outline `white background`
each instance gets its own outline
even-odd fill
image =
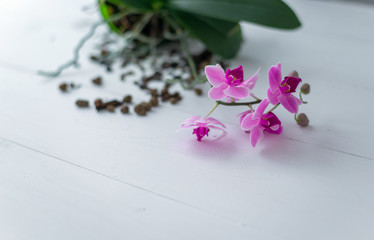
[[[266,135],[255,149],[250,146],[248,135],[240,131],[236,114],[246,108],[218,108],[212,116],[226,123],[230,134],[215,142],[196,142],[189,131],[174,133],[181,122],[191,116],[206,114],[214,103],[207,97],[198,97],[191,93],[183,93],[184,99],[177,107],[165,103],[146,117],[124,116],[120,113],[97,113],[93,108],[86,110],[77,109],[74,104],[77,98],[120,98],[129,93],[135,93],[135,101],[144,100],[143,96],[132,83],[119,81],[120,69],[108,74],[100,67],[90,64],[87,58],[100,37],[93,38],[83,50],[81,69],[70,69],[57,79],[46,79],[35,74],[38,69],[52,69],[72,57],[72,50],[77,42],[99,18],[96,14],[82,13],[82,6],[94,4],[88,1],[4,0],[0,6],[0,240],[53,239],[106,239],[231,239],[280,240],[351,239],[368,240],[374,238],[374,159],[373,122],[374,7],[370,5],[316,1],[288,1],[302,20],[303,27],[295,31],[280,31],[243,23],[245,41],[237,58],[232,62],[233,66],[243,64],[247,77],[261,67],[260,76],[255,92],[262,98],[268,86],[267,68],[281,60],[284,74],[297,68],[304,82],[311,83],[311,94],[304,98],[310,103],[299,108],[308,115],[311,122],[310,128],[301,128],[296,125],[292,115],[281,109],[276,111],[283,123],[284,131],[280,136]],[[82,88],[65,95],[57,90],[61,81],[72,81],[82,84]],[[99,88],[91,84],[89,80],[98,75],[104,76],[104,86]]]

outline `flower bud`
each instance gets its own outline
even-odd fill
[[[298,113],[296,120],[298,125],[303,126],[301,127],[305,127],[309,125],[309,120],[305,113],[300,113],[299,115]]]
[[[310,85],[308,83],[304,83],[301,87],[300,89],[301,93],[305,94],[305,95],[310,93]]]
[[[288,75],[288,76],[293,77],[299,78],[299,76],[298,72],[294,70],[295,71],[290,72]]]

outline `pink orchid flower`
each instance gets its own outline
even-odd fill
[[[279,103],[291,113],[298,113],[298,105],[302,104],[301,100],[291,94],[291,93],[295,92],[298,85],[302,80],[297,77],[289,76],[285,77],[282,82],[281,68],[281,64],[279,63],[276,65],[272,66],[269,70],[268,74],[269,78],[269,83],[270,87],[267,92],[267,95],[271,103],[271,104],[275,105]]]
[[[255,147],[258,142],[263,136],[264,131],[274,134],[281,134],[282,130],[281,122],[274,113],[270,112],[264,114],[265,110],[269,104],[269,99],[265,99],[261,101],[258,107],[254,112],[250,110],[239,114],[241,127],[245,131],[250,133],[250,138],[252,146]]]
[[[221,135],[227,132],[225,130],[226,126],[225,125],[216,119],[211,117],[205,118],[203,118],[199,116],[194,116],[186,120],[181,124],[180,129],[176,130],[178,131],[185,128],[194,128],[192,134],[195,134],[197,138],[197,141],[201,141],[203,137],[208,136],[209,136],[210,129],[215,129],[221,131]]]
[[[245,98],[249,96],[251,90],[253,89],[258,78],[258,71],[252,76],[248,79],[244,80],[243,68],[244,67],[240,66],[232,70],[228,69],[225,73],[223,68],[218,64],[216,65],[209,65],[205,67],[205,73],[210,84],[213,86],[208,93],[209,97],[215,100],[224,100],[229,101],[234,100],[234,101]]]

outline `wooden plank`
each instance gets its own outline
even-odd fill
[[[278,239],[248,226],[244,228],[241,224],[205,211],[184,204],[180,202],[165,198],[122,183],[75,166],[64,163],[53,158],[2,139],[0,139],[0,239],[14,240],[45,239],[170,239],[194,239],[198,238],[207,239],[245,239],[252,237],[259,239]]]
[[[370,184],[373,180],[374,162],[369,159],[355,156],[326,148],[280,136],[267,136],[259,147],[255,149],[249,148],[248,135],[240,132],[236,123],[228,124],[231,134],[216,142],[197,143],[188,132],[182,132],[177,135],[171,125],[187,115],[174,107],[163,107],[149,118],[127,117],[107,113],[97,114],[94,110],[84,111],[72,107],[76,92],[69,95],[59,95],[53,90],[56,83],[50,82],[37,85],[32,79],[28,82],[22,80],[22,74],[12,81],[5,81],[7,88],[1,92],[1,102],[12,102],[11,106],[1,105],[0,113],[1,136],[69,163],[109,177],[126,184],[138,187],[152,193],[176,200],[234,221],[286,239],[300,239],[312,224],[317,231],[310,234],[310,240],[324,236],[345,239],[362,234],[371,234],[369,225],[373,221],[374,193]],[[78,93],[90,97],[94,93],[95,89],[87,87]],[[286,127],[291,129],[292,120],[286,121]],[[298,225],[297,230],[290,231],[291,227]],[[228,111],[224,110],[220,114],[225,115]]]
[[[256,149],[250,148],[248,136],[240,131],[235,116],[238,110],[231,108],[218,109],[214,116],[229,124],[230,135],[216,142],[196,143],[189,132],[174,133],[179,123],[189,116],[197,114],[204,115],[213,103],[208,99],[195,97],[189,93],[184,94],[186,99],[177,107],[164,105],[146,118],[128,117],[106,113],[98,114],[93,110],[78,110],[73,105],[76,98],[119,97],[135,90],[135,100],[139,102],[143,97],[131,83],[123,84],[118,80],[118,74],[107,74],[91,66],[82,68],[77,76],[71,70],[56,81],[45,81],[41,78],[2,69],[2,84],[0,90],[0,135],[7,143],[0,146],[0,162],[9,157],[1,176],[5,176],[0,185],[6,193],[4,209],[18,210],[28,213],[20,228],[39,238],[41,226],[28,225],[30,218],[35,223],[48,221],[51,217],[56,216],[49,231],[42,236],[51,238],[52,230],[57,229],[62,237],[75,235],[83,239],[95,234],[83,230],[104,228],[97,235],[99,239],[111,233],[114,239],[127,231],[138,239],[151,237],[166,239],[180,238],[181,232],[187,239],[196,238],[195,233],[206,238],[237,239],[243,237],[257,239],[371,239],[374,207],[374,193],[371,185],[374,168],[371,132],[366,122],[374,117],[369,104],[374,87],[370,77],[374,31],[370,31],[374,9],[341,5],[294,1],[295,7],[303,17],[304,28],[296,32],[286,33],[245,25],[246,42],[239,57],[232,63],[246,65],[246,75],[263,65],[256,91],[263,92],[267,89],[266,67],[282,59],[285,72],[298,68],[304,80],[312,84],[312,94],[305,99],[311,103],[301,108],[310,116],[311,128],[302,129],[295,126],[291,115],[283,111],[279,112],[285,130],[282,136],[267,136]],[[45,42],[38,43],[34,40],[48,35],[45,30],[34,30],[29,39],[34,45],[22,45],[23,40],[19,38],[13,46],[10,37],[2,47],[2,60],[12,64],[19,60],[19,66],[32,69],[55,66],[63,58],[68,57],[79,31],[65,26],[67,43],[45,47]],[[123,207],[108,192],[112,183],[121,200],[130,197],[129,204],[143,203],[160,210],[146,220],[142,227],[132,225],[128,219],[123,222],[130,224],[131,229],[120,230],[122,218],[115,213]],[[70,94],[60,94],[57,90],[58,82],[63,80],[74,81],[84,84],[81,89]],[[35,166],[25,163],[31,153],[22,147],[9,152],[6,148],[10,141],[46,155],[41,162],[39,155],[31,158],[40,165]],[[17,226],[9,211],[1,220],[12,219],[3,232],[16,239],[19,235],[13,235]],[[12,177],[17,172],[25,172],[31,168],[33,179],[30,185]],[[96,74],[103,74],[106,82],[103,88],[97,89],[88,82]],[[71,213],[76,211],[82,218],[78,218],[65,228],[59,228],[59,224],[75,220]],[[176,213],[167,220],[159,220],[165,209]],[[175,232],[171,236],[164,226],[171,219]],[[31,198],[30,205],[17,204],[13,199]],[[92,203],[97,208],[85,206],[90,195],[96,196]],[[204,235],[206,221],[212,230]],[[330,21],[332,11],[340,20]],[[61,194],[73,192],[60,202]],[[40,194],[48,197],[39,205]],[[57,174],[60,180],[47,184]],[[168,201],[181,203],[170,208]],[[183,225],[192,226],[190,231],[183,229]],[[84,218],[93,219],[84,226]],[[144,226],[152,228],[148,236]],[[11,27],[0,25],[4,32]],[[54,189],[55,185],[60,186],[62,193]],[[182,222],[178,222],[177,214],[182,216]],[[70,2],[64,9],[77,4]],[[73,196],[82,190],[84,195]],[[8,186],[15,186],[13,194]],[[350,34],[341,25],[351,29]],[[74,20],[82,16],[75,13]],[[100,175],[108,179],[99,181]],[[46,189],[39,189],[40,182]],[[90,184],[100,182],[97,187]],[[102,221],[96,216],[104,216]],[[31,26],[37,22],[30,21]]]

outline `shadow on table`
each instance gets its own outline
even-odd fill
[[[197,142],[196,140],[192,140],[185,146],[187,147],[190,154],[202,158],[200,157],[208,158],[227,159],[233,155],[237,149],[237,147],[235,144],[235,140],[230,137],[226,136],[216,140],[205,140],[205,139],[201,142]]]
[[[276,162],[286,165],[289,164],[301,165],[310,167],[311,166],[318,167],[322,165],[325,166],[329,161],[334,153],[327,149],[322,149],[312,144],[295,139],[290,138],[279,135],[266,134],[266,136],[262,139],[261,146],[262,148],[259,153],[264,158],[269,161]],[[306,132],[313,131],[313,127],[309,126],[308,129],[305,129]],[[324,144],[322,140],[321,144]]]

